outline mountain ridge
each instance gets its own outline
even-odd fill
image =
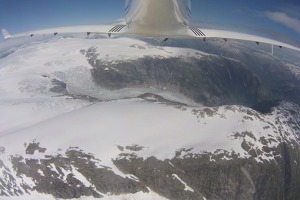
[[[189,40],[186,48],[182,48],[182,41],[171,41],[169,46],[158,46],[154,40],[144,41],[134,38],[111,38],[84,39],[79,35],[53,38],[21,39],[2,42],[0,52],[0,112],[6,115],[0,118],[0,199],[95,199],[155,199],[159,200],[174,199],[296,199],[300,196],[299,181],[300,108],[298,104],[297,69],[295,62],[287,63],[279,58],[273,58],[268,54],[246,43],[232,42],[209,41],[200,45],[203,51],[189,48]]]

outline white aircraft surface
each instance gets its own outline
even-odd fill
[[[190,26],[191,12],[191,4],[190,0],[125,0],[125,23],[121,24],[107,25],[95,25],[77,26],[53,28],[44,30],[39,30],[15,35],[11,35],[6,29],[2,29],[3,34],[5,39],[27,36],[32,37],[36,35],[41,35],[54,34],[54,35],[66,33],[87,33],[88,36],[92,33],[101,34],[107,34],[111,37],[111,34],[122,35],[136,35],[148,37],[154,37],[165,38],[164,42],[169,38],[203,38],[204,41],[208,38],[221,38],[225,40],[230,39],[253,41],[258,44],[261,43],[271,44],[273,51],[273,46],[284,47],[295,50],[300,51],[300,48],[281,42],[263,37],[237,32],[197,27]]]

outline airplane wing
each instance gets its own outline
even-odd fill
[[[248,41],[252,41],[258,43],[256,44],[263,43],[270,44],[276,46],[280,48],[284,47],[298,51],[300,51],[300,48],[293,46],[289,44],[270,39],[254,35],[236,32],[223,30],[209,29],[193,27],[189,27],[188,34],[190,37],[203,38],[204,40],[207,38],[221,38],[227,41],[227,39],[231,39]]]
[[[32,31],[25,33],[17,34],[12,36],[6,29],[2,29],[2,32],[5,39],[11,38],[24,37],[32,37],[36,35],[55,35],[69,33],[85,33],[89,36],[91,33],[102,34],[108,34],[109,37],[111,34],[122,35],[134,35],[128,28],[125,24],[119,24],[115,25],[93,25],[79,26],[61,27],[42,30]],[[194,27],[189,27],[187,33],[177,35],[173,35],[174,38],[203,38],[204,40],[208,38],[221,38],[226,41],[229,39],[239,40],[250,41],[256,42],[257,44],[262,43],[270,44],[281,48],[284,47],[298,51],[300,51],[300,48],[294,46],[289,44],[270,39],[254,35],[236,32],[230,31],[213,29],[209,29]]]
[[[110,36],[111,34],[115,34],[119,35],[122,34],[126,34],[127,30],[127,26],[123,24],[118,24],[116,25],[96,25],[76,26],[62,27],[40,30],[32,31],[24,33],[13,35],[10,34],[6,29],[2,29],[2,32],[5,39],[11,38],[26,37],[32,37],[36,35],[55,35],[69,33],[85,33],[89,36],[91,33],[102,34],[107,34]]]

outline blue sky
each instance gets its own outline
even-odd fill
[[[252,33],[275,38],[286,41],[300,44],[300,0],[253,0],[249,1],[243,0],[192,0],[192,20],[205,27],[219,28]],[[124,0],[0,0],[0,26],[8,29],[13,34],[38,29],[61,26],[88,24],[99,24],[113,21],[122,18],[124,13]]]

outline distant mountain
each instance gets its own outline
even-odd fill
[[[63,37],[45,38],[23,38],[1,42],[0,50],[0,199],[126,199],[186,200],[201,199],[300,199],[299,155],[300,131],[299,61],[296,55],[284,49],[276,49],[273,57],[267,51],[268,46],[230,41],[213,40],[209,41],[171,40],[167,46],[160,46],[158,41],[150,39],[97,37],[93,39],[86,39],[79,35],[67,35]]]

